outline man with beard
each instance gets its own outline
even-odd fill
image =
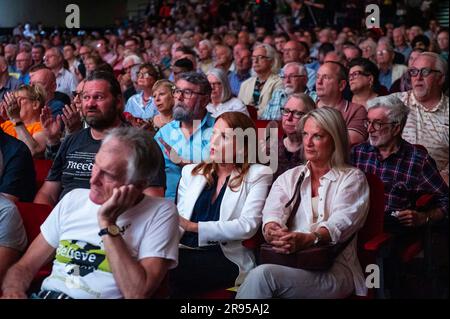
[[[76,188],[89,188],[89,181],[94,163],[94,159],[100,147],[101,142],[107,130],[124,125],[120,116],[123,110],[123,101],[119,84],[114,75],[107,72],[94,72],[86,81],[83,89],[82,100],[82,115],[89,127],[67,136],[60,147],[46,181],[36,195],[34,202],[54,206],[66,194]],[[158,175],[149,178],[149,187],[144,190],[145,195],[163,196],[165,183],[164,169],[162,165],[157,169]],[[50,117],[49,122],[46,126],[47,131],[55,126],[59,126],[54,119]]]
[[[283,82],[283,87],[274,91],[272,97],[263,113],[259,118],[263,120],[281,120],[281,109],[285,104],[289,96],[295,93],[304,93],[310,96],[314,101],[316,98],[315,92],[310,92],[307,87],[308,77],[305,66],[297,62],[289,62],[283,68],[281,78]]]
[[[391,96],[377,97],[367,102],[368,114],[365,123],[369,136],[369,141],[358,145],[352,149],[351,158],[352,164],[365,172],[377,175],[384,182],[385,198],[385,227],[389,232],[403,233],[412,231],[423,225],[436,223],[448,216],[448,188],[438,171],[435,162],[425,150],[409,143],[402,138],[402,132],[407,121],[409,110],[398,97]],[[423,194],[429,194],[434,195],[428,204],[429,210],[419,213],[416,208],[416,200]]]
[[[412,90],[405,92],[395,93],[391,95],[398,97],[409,108],[410,112],[403,133],[403,138],[407,141],[413,144],[419,144],[425,147],[436,162],[442,176],[448,185],[449,173],[449,97],[442,93],[445,88],[445,79],[447,72],[447,63],[438,54],[430,52],[423,52],[414,61],[408,71],[411,78]]]
[[[155,136],[155,140],[159,143],[160,148],[164,151],[165,165],[167,180],[165,198],[174,199],[176,195],[177,184],[181,176],[181,170],[184,165],[191,163],[198,163],[209,158],[210,144],[210,139],[214,122],[214,118],[207,112],[206,107],[210,100],[211,88],[206,76],[204,74],[195,72],[188,72],[180,75],[179,79],[176,83],[176,88],[174,91],[175,105],[173,109],[173,116],[174,120],[161,128]]]

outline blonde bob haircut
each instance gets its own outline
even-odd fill
[[[333,142],[333,147],[334,149],[330,159],[330,164],[331,168],[344,168],[350,166],[349,155],[349,146],[347,128],[344,119],[339,111],[330,107],[321,107],[313,110],[307,113],[301,120],[299,125],[300,131],[302,134],[306,120],[311,119],[320,127],[331,135]]]

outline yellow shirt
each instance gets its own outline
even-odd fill
[[[0,126],[4,132],[16,138],[17,138],[17,133],[15,129],[14,123],[8,120],[8,121],[3,122]],[[34,122],[28,125],[25,125],[27,130],[30,134],[32,136],[36,133],[42,131],[43,129],[40,122]]]

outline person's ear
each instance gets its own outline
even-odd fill
[[[345,80],[340,80],[339,83],[339,91],[342,92],[344,91],[347,84],[347,81]]]

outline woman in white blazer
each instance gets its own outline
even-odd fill
[[[263,264],[253,269],[239,289],[236,298],[343,298],[354,292],[358,295],[366,294],[365,280],[357,256],[355,234],[364,224],[369,209],[369,187],[363,172],[349,165],[348,157],[348,143],[345,123],[340,112],[333,108],[323,107],[311,111],[301,119],[300,128],[302,133],[305,158],[308,162],[284,173],[274,182],[263,210],[263,233],[266,240],[278,253],[289,254],[312,246],[333,243],[349,243],[336,258],[332,267],[326,271],[313,271],[273,264]],[[292,212],[299,195],[301,200],[296,213],[290,220]]]
[[[239,112],[227,112],[218,117],[214,126],[211,141],[210,161],[194,165],[188,165],[183,168],[178,190],[177,205],[180,216],[180,227],[181,235],[178,267],[170,273],[170,293],[173,298],[191,297],[213,289],[226,288],[241,284],[249,271],[256,266],[254,252],[242,246],[242,241],[252,237],[261,225],[261,213],[272,179],[272,172],[269,167],[250,162],[252,152],[257,152],[256,142],[241,134],[236,129],[255,129],[254,123],[249,117]]]

